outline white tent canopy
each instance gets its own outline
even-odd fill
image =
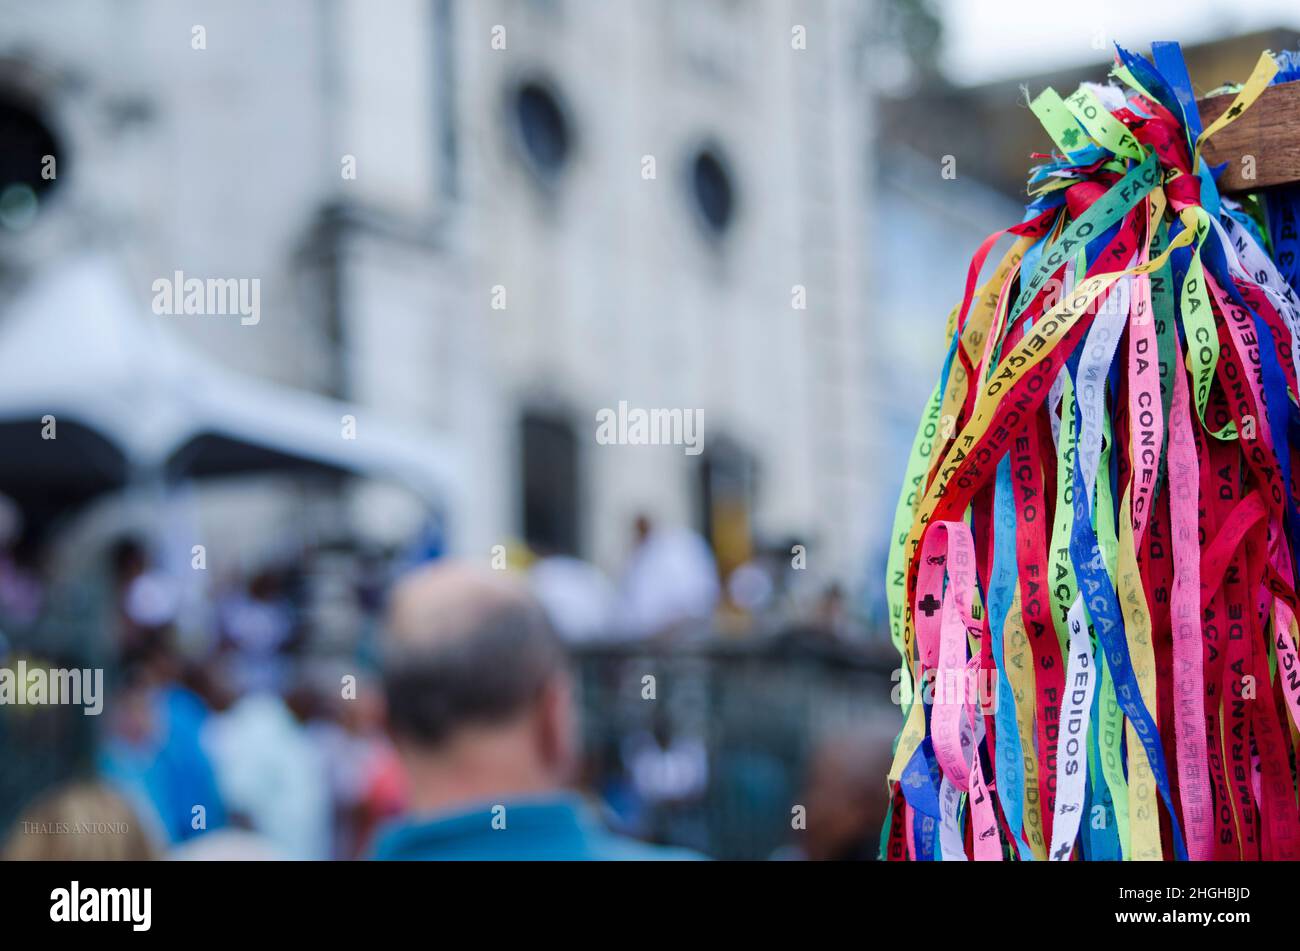
[[[235,373],[185,346],[161,324],[172,317],[140,316],[144,308],[134,300],[111,261],[102,256],[88,256],[45,270],[0,317],[0,425],[32,421],[36,428],[47,414],[88,427],[119,449],[130,472],[184,474],[195,444],[211,438],[245,451],[247,458],[285,462],[323,467],[397,481],[428,501],[447,505],[459,495],[460,469],[452,447],[431,433],[396,429],[358,406]],[[343,416],[356,417],[355,438],[343,439]],[[9,467],[24,465],[24,459],[9,459]],[[219,471],[240,471],[237,461]]]

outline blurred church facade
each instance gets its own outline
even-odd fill
[[[453,549],[487,558],[493,545],[523,539],[617,567],[639,511],[728,538],[728,559],[740,560],[753,539],[797,539],[817,575],[860,584],[870,537],[884,524],[876,485],[904,461],[881,441],[873,416],[868,232],[872,111],[858,45],[866,4],[681,0],[643,4],[586,0],[328,0],[82,3],[0,4],[0,101],[15,127],[46,129],[25,139],[29,151],[55,150],[59,177],[37,188],[39,213],[0,235],[0,310],[33,274],[88,246],[110,251],[138,296],[141,313],[233,369],[354,401],[368,413],[441,435],[461,449],[466,486],[446,512]],[[261,321],[154,316],[151,282],[179,271],[204,278],[260,279]],[[703,454],[678,446],[598,445],[597,413],[620,406],[703,412]],[[411,532],[421,514],[408,498],[379,485],[347,489],[351,524],[383,538]]]

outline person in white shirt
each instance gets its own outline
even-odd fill
[[[656,528],[644,514],[635,521],[637,544],[630,556],[622,577],[619,596],[618,619],[621,627],[630,639],[648,638],[685,625],[705,622],[712,617],[719,598],[719,583],[716,563],[707,542],[699,534],[682,527]]]

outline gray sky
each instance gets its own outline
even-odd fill
[[[1133,50],[1146,53],[1152,40],[1177,40],[1186,44],[1268,27],[1300,28],[1300,0],[1089,0],[1064,4],[1055,0],[941,0],[944,32],[944,62],[946,75],[959,84],[973,84],[1028,75],[1054,68],[1078,65],[1110,58],[1114,40]]]

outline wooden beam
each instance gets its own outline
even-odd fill
[[[1285,184],[1300,182],[1300,80],[1268,87],[1240,117],[1217,133],[1206,144],[1202,155],[1213,165],[1228,162],[1220,181],[1221,190],[1229,192],[1249,191]],[[1233,93],[1200,100],[1199,104],[1203,126],[1207,126],[1227,109],[1235,97]],[[1247,178],[1251,163],[1243,159],[1253,157],[1254,180]]]

